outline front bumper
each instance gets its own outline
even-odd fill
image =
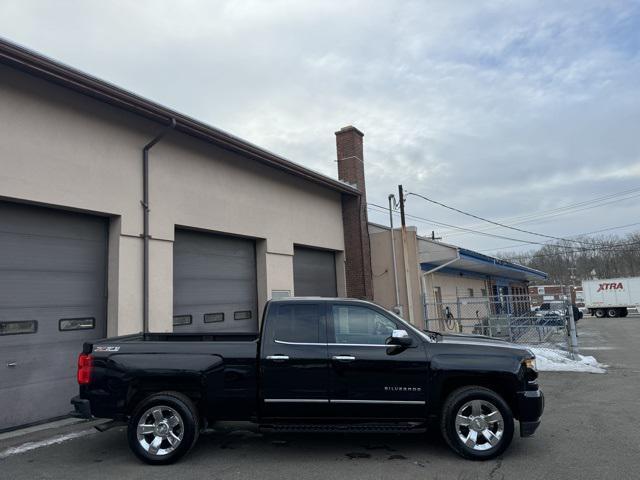
[[[521,437],[528,437],[534,434],[541,422],[541,417],[543,413],[545,404],[543,392],[539,390],[533,391],[522,391],[517,393],[520,427],[520,433]]]
[[[83,399],[79,396],[76,396],[71,399],[70,403],[74,406],[74,411],[71,412],[71,416],[78,418],[89,419],[93,418],[91,411],[91,406],[89,400]]]

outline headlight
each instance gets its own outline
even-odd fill
[[[537,371],[535,358],[528,358],[530,359],[526,359],[523,361],[523,365],[527,368],[532,370]]]

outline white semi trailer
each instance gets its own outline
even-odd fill
[[[592,280],[582,282],[585,306],[591,315],[601,318],[606,316],[610,318],[627,316],[629,308],[638,308],[640,305],[640,277],[632,277],[628,278],[619,278]]]

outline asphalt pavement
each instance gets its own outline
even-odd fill
[[[39,439],[50,442],[48,446],[36,448],[40,443],[21,444],[21,454],[0,445],[0,479],[7,479],[179,479],[348,479],[416,478],[435,479],[571,479],[638,478],[640,469],[640,414],[640,315],[621,319],[598,319],[587,317],[579,322],[579,337],[584,355],[593,355],[602,363],[609,365],[606,374],[569,373],[541,373],[541,384],[546,396],[546,411],[536,437],[524,439],[515,436],[513,444],[501,458],[487,462],[466,461],[453,454],[436,435],[292,434],[260,434],[252,424],[225,424],[202,436],[190,454],[176,465],[153,467],[140,463],[128,450],[124,430],[120,428],[103,433],[94,432],[84,426],[73,429],[74,438],[62,442],[69,431]]]

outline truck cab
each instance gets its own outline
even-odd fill
[[[323,417],[335,419],[374,419],[379,418],[424,419],[428,378],[428,362],[425,347],[426,335],[412,328],[383,309],[372,304],[355,300],[297,299],[273,302],[268,306],[260,360],[262,405],[261,414],[262,418],[302,417]]]

